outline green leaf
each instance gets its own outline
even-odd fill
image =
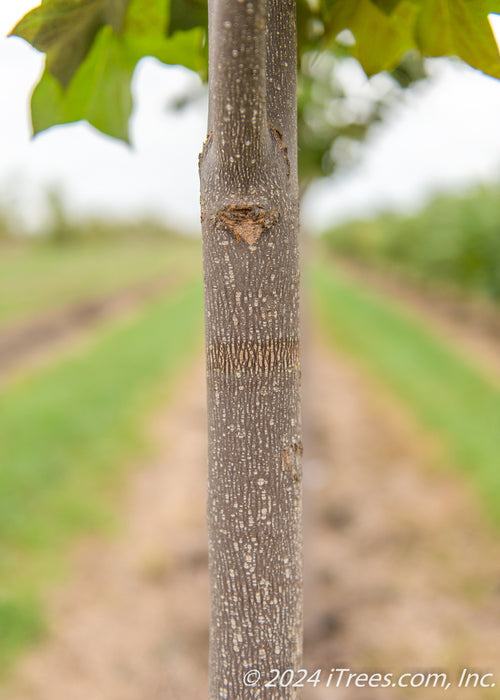
[[[108,25],[117,33],[121,31],[123,20],[130,0],[45,0],[42,5],[29,12],[15,27],[12,34],[23,38],[40,51],[47,53],[47,68],[61,83],[64,87],[68,85],[90,50],[101,27]]]
[[[34,90],[31,99],[31,111],[33,131],[35,135],[54,125],[67,123],[73,120],[65,117],[64,98],[64,92],[58,80],[49,72],[45,70]]]
[[[206,28],[208,24],[208,13],[207,0],[171,0],[171,8],[169,34],[172,34],[178,31],[191,29],[195,27],[201,27]]]
[[[169,22],[169,0],[130,0],[129,5],[123,23],[122,31],[124,35],[140,37],[165,37],[166,35]]]
[[[167,64],[179,64],[206,75],[207,59],[203,28],[199,27],[167,36],[170,7],[168,0],[45,0],[44,4],[27,15],[18,25],[15,32],[47,53],[46,69],[32,96],[32,121],[35,134],[57,124],[66,124],[84,119],[104,133],[128,142],[128,123],[132,109],[130,83],[136,63],[144,56],[152,56]],[[72,57],[67,66],[63,61],[66,55]]]
[[[359,60],[368,76],[395,67],[400,61],[404,53],[415,46],[412,30],[416,17],[416,5],[410,0],[402,0],[395,5],[390,15],[371,0],[326,0],[325,5],[328,15],[325,25],[329,36],[334,39],[342,30],[349,29],[353,34],[356,41],[352,54]]]
[[[136,60],[135,56],[127,52],[123,40],[115,34],[111,27],[103,27],[98,34],[93,46],[86,59],[77,71],[66,92],[49,71],[45,71],[32,96],[32,117],[34,133],[38,133],[53,125],[73,122],[85,119],[96,128],[102,132],[128,142],[128,123],[132,108],[132,98],[130,88],[130,83]]]
[[[373,3],[377,6],[383,11],[387,14],[391,14],[399,3],[401,0],[373,0]]]
[[[130,4],[125,17],[122,34],[130,51],[134,53],[139,61],[143,56],[152,56],[164,63],[172,65],[182,65],[201,74],[206,75],[208,64],[205,43],[205,31],[199,27],[186,31],[176,31],[174,35],[166,30],[169,25],[169,5],[168,0],[131,0]]]
[[[349,29],[354,35],[356,42],[353,53],[360,61],[367,74],[371,75],[382,70],[394,68],[407,50],[418,49],[424,56],[443,56],[456,55],[472,66],[490,75],[500,77],[500,54],[488,18],[489,13],[500,13],[500,0],[320,0],[320,10],[328,38],[332,41],[343,29]]]
[[[426,55],[431,56],[454,55],[458,56],[475,68],[496,77],[500,77],[500,55],[488,18],[488,13],[500,13],[500,2],[496,0],[420,0],[421,7],[416,28],[416,34],[419,48]]]

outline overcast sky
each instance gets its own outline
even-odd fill
[[[134,76],[133,89],[136,106],[132,123],[132,148],[100,135],[88,125],[80,124],[54,128],[30,140],[29,98],[32,88],[43,68],[43,57],[18,38],[3,38],[22,15],[38,2],[31,0],[2,0],[0,11],[0,199],[15,203],[33,227],[43,218],[44,194],[49,187],[60,189],[69,210],[76,214],[153,215],[176,225],[197,229],[199,220],[197,156],[205,136],[206,114],[203,104],[174,115],[167,108],[172,97],[197,84],[198,77],[182,69],[165,67],[152,59],[143,59]],[[380,208],[416,206],[436,191],[500,178],[500,83],[465,67],[439,61],[432,68],[437,76],[432,83],[409,94],[384,125],[378,128],[367,145],[362,163],[343,177],[316,185],[304,203],[303,212],[305,223],[312,227],[321,227],[332,221],[355,216]],[[353,78],[363,90],[363,78],[353,73]]]

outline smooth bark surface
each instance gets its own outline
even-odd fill
[[[208,468],[209,472],[208,509],[211,600],[210,698],[290,698],[296,695],[292,688],[264,688],[272,669],[295,669],[300,664],[302,632],[301,514],[301,462],[299,316],[298,201],[296,158],[296,54],[294,2],[255,0],[213,0],[209,2],[210,72],[209,134],[200,161],[204,263],[209,440]],[[262,679],[250,688],[243,683],[246,671],[258,669]]]

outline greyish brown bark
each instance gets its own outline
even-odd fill
[[[210,64],[209,133],[200,161],[204,268],[209,436],[208,457],[208,514],[211,593],[210,699],[293,698],[297,691],[290,687],[265,687],[273,669],[296,669],[300,663],[302,639],[301,497],[301,439],[300,410],[298,202],[296,155],[296,51],[294,2],[289,0],[210,0],[209,7]],[[251,687],[245,684],[245,672],[256,668],[262,678]]]

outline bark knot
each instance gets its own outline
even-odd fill
[[[279,212],[267,209],[257,204],[231,204],[226,207],[217,214],[217,222],[235,238],[238,243],[241,240],[245,241],[249,246],[253,246],[257,244],[263,232],[273,226],[280,218]]]
[[[295,441],[290,445],[283,447],[282,454],[282,466],[297,484],[301,479],[301,459],[303,455],[303,448],[301,440]]]
[[[282,132],[275,126],[272,122],[268,121],[268,124],[271,134],[278,144],[284,160],[286,170],[286,174],[287,178],[290,178],[290,164],[288,156],[288,149],[285,143]]]

